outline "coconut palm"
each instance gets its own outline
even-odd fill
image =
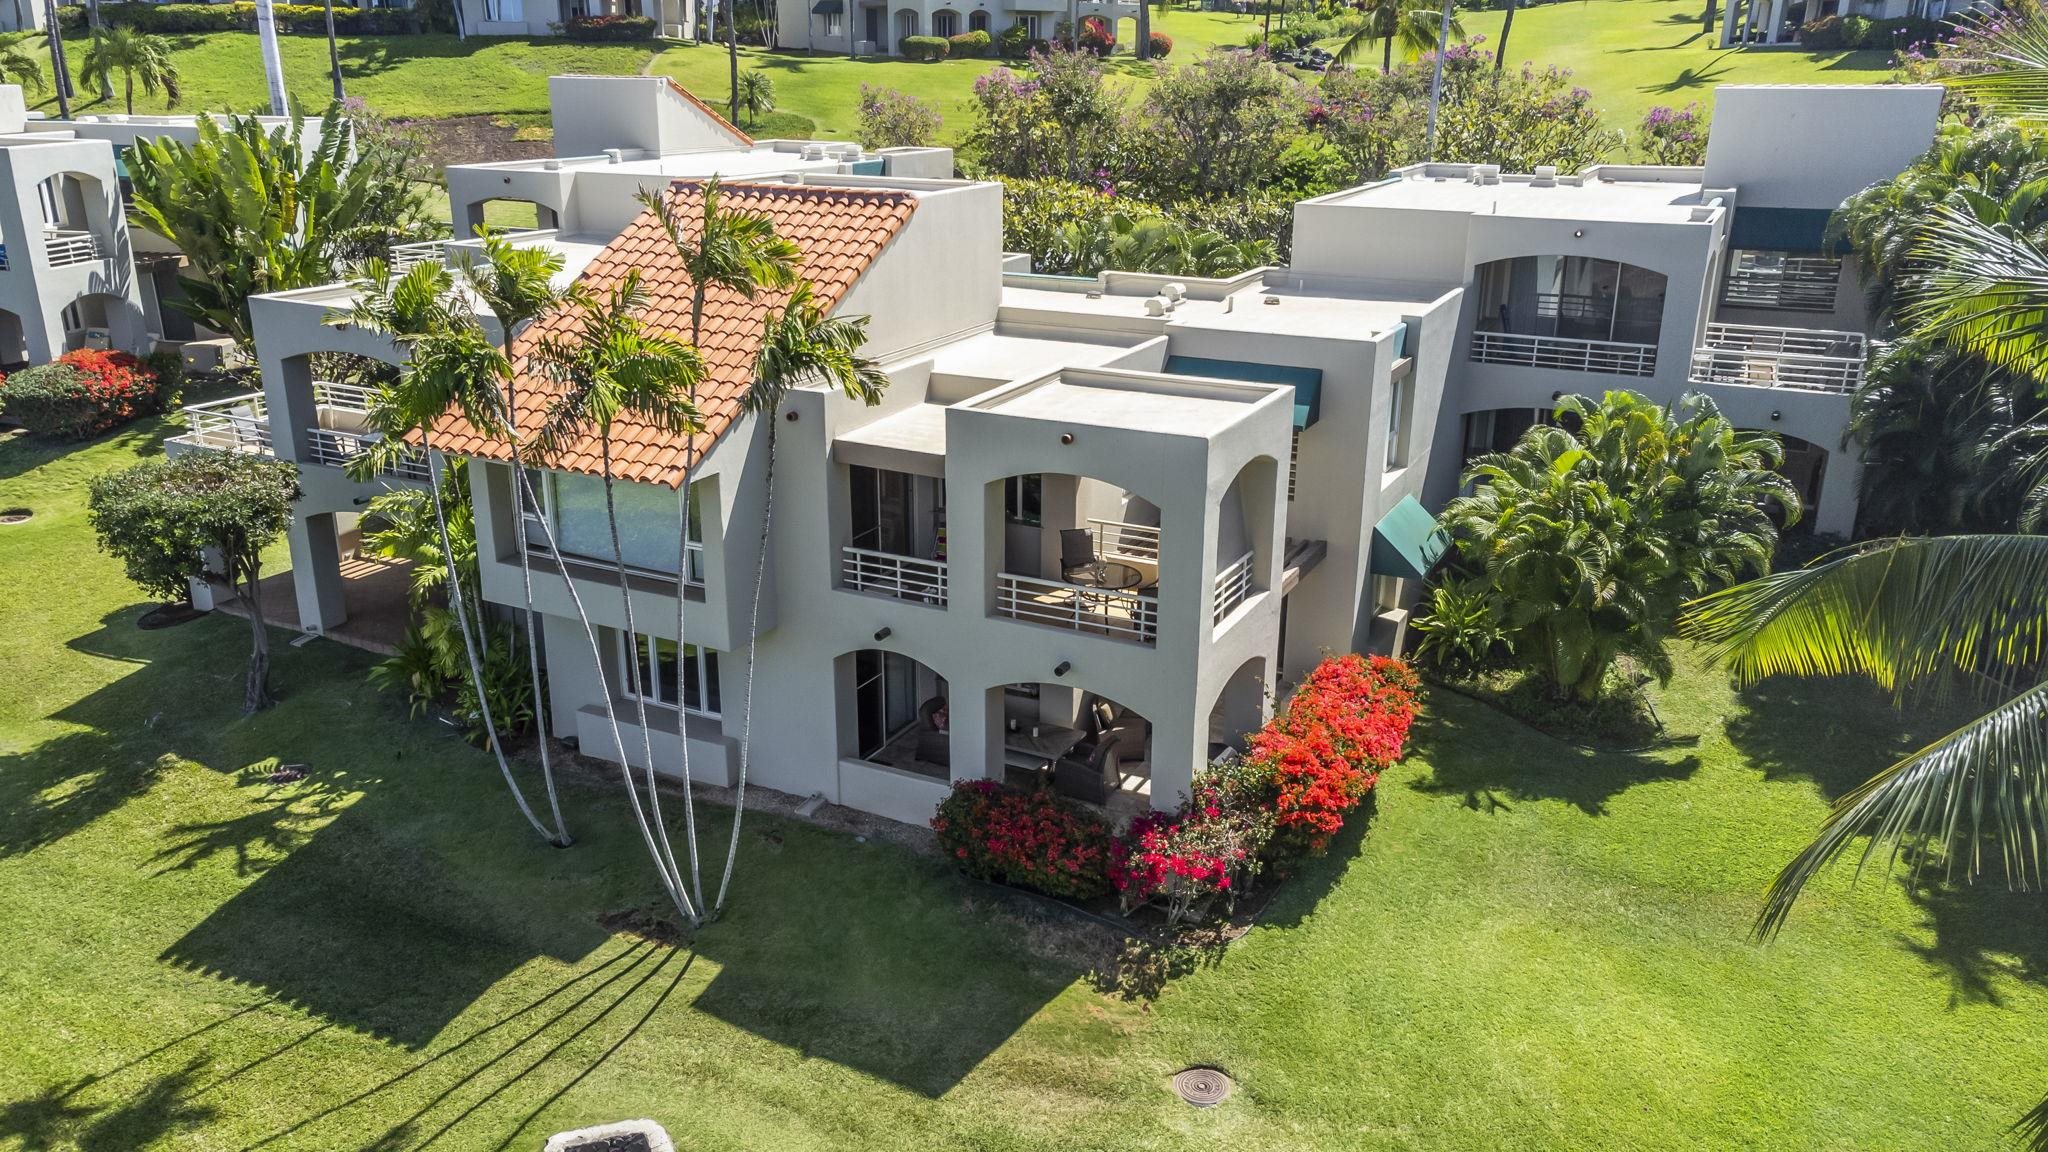
[[[775,86],[771,77],[759,70],[749,70],[739,77],[739,107],[745,111],[749,127],[757,126],[759,115],[775,110]]]
[[[1515,14],[1518,6],[1518,0],[1504,0],[1503,22],[1499,40],[1495,50],[1494,68],[1497,73],[1501,71],[1505,62],[1508,45]],[[1710,5],[1707,12],[1713,11]]]
[[[763,510],[750,608],[738,784],[727,862],[712,910],[714,914],[725,906],[738,849],[749,761],[755,654],[773,508],[777,413],[791,388],[804,382],[838,389],[845,396],[869,406],[880,404],[889,381],[872,360],[860,355],[866,339],[867,317],[831,317],[817,300],[808,280],[796,284],[786,305],[765,320],[763,338],[754,366],[754,383],[743,401],[743,410],[766,426]]]
[[[1382,72],[1389,72],[1397,45],[1405,59],[1412,59],[1435,49],[1439,41],[1440,7],[1434,0],[1361,0],[1358,9],[1364,21],[1334,54],[1337,64],[1351,64],[1370,44],[1379,43],[1382,51]],[[1451,34],[1461,37],[1466,35],[1462,22],[1453,15],[1449,26]]]
[[[176,107],[181,98],[180,80],[171,45],[165,38],[140,32],[125,25],[95,33],[79,64],[82,74],[99,77],[105,97],[111,99],[110,75],[116,71],[122,75],[124,99],[127,113],[134,114],[133,94],[138,80],[146,93],[153,95],[163,92],[168,106]]]
[[[776,233],[773,220],[764,215],[724,207],[721,183],[714,177],[704,185],[701,209],[692,221],[679,215],[675,198],[649,191],[641,193],[640,202],[656,218],[691,283],[689,345],[701,349],[703,319],[708,293],[714,288],[731,292],[751,301],[760,291],[785,289],[794,283],[800,251],[794,243]],[[687,586],[690,578],[690,488],[699,450],[694,437],[685,453],[683,481],[679,489],[679,527],[677,583],[677,641],[679,655],[686,641]],[[699,907],[704,906],[688,741],[681,741],[685,827],[693,895]],[[653,793],[650,777],[650,800],[667,850],[665,826],[659,819],[659,797]],[[697,380],[690,380],[686,394],[695,405]]]
[[[531,450],[537,459],[557,458],[566,446],[592,436],[597,442],[609,533],[626,634],[635,650],[626,670],[627,690],[634,700],[651,795],[654,775],[651,733],[648,727],[637,630],[617,520],[612,452],[614,423],[623,413],[672,435],[694,437],[703,427],[689,395],[703,368],[695,348],[644,329],[636,315],[643,303],[638,271],[633,269],[603,300],[577,294],[568,302],[572,330],[548,333],[533,346],[532,364],[561,389],[549,405],[541,429],[533,438]],[[656,807],[652,823],[640,800],[624,743],[619,742],[620,767],[635,816],[663,887],[687,924],[694,926],[700,919],[700,906],[690,897],[675,866]]]
[[[333,0],[324,0],[325,14],[325,31],[330,61],[330,71],[333,100],[338,101],[345,99],[345,94],[341,69],[338,54]]]
[[[19,85],[38,94],[47,89],[43,67],[26,43],[38,34],[30,31],[0,34],[0,80]]]
[[[388,335],[404,355],[397,382],[380,387],[372,402],[370,420],[383,436],[377,447],[353,465],[359,475],[373,475],[405,446],[406,438],[423,432],[452,410],[483,430],[502,428],[502,407],[492,362],[497,350],[458,305],[452,277],[445,265],[422,262],[395,279],[380,261],[368,269],[369,278],[346,318],[350,323]],[[484,684],[478,634],[482,629],[482,604],[470,604],[471,592],[459,578],[446,581],[451,613],[457,620],[487,742],[520,811],[537,833],[554,844],[568,840],[557,810],[552,831],[540,821],[514,778],[503,742],[498,736]],[[437,451],[429,451],[430,492],[440,556],[453,557],[443,479],[448,463]]]
[[[1864,836],[1869,838],[1856,858],[1858,871],[1882,854],[1889,868],[1905,853],[1915,875],[1928,868],[1969,881],[1997,867],[2011,887],[2032,889],[2044,883],[2042,848],[2048,837],[2048,684],[2042,665],[2048,654],[2048,536],[1975,535],[1895,540],[1728,589],[1690,604],[1682,626],[1745,681],[1776,675],[1868,675],[1897,695],[1961,686],[1992,702],[1980,716],[1893,764],[1841,798],[1813,841],[1777,876],[1754,929],[1760,938],[1777,933],[1807,882]]]
[[[70,100],[73,92],[61,34],[56,0],[43,0],[46,45],[49,53],[60,117],[67,120],[71,117]]]

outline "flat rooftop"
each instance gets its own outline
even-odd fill
[[[1702,184],[1696,179],[1680,181],[1617,179],[1591,175],[1582,178],[1559,176],[1554,183],[1535,185],[1527,175],[1504,174],[1496,182],[1474,183],[1459,166],[1420,166],[1378,183],[1330,195],[1318,203],[1351,206],[1506,216],[1536,219],[1576,219],[1619,222],[1688,223],[1701,201]]]
[[[1035,378],[1068,367],[1099,367],[1121,356],[1148,338],[1140,333],[1102,333],[1095,339],[1076,333],[1064,333],[1058,337],[1040,337],[1001,327],[955,341],[929,353],[933,373],[1005,381]]]
[[[795,172],[837,173],[847,161],[833,151],[849,146],[823,142],[828,154],[815,159],[805,159],[800,150],[784,150],[769,146],[691,151],[612,162],[605,154],[450,166],[456,170],[477,169],[532,171],[605,172],[630,177],[670,179],[708,178],[715,175],[731,183]],[[881,159],[864,155],[862,159]]]
[[[1128,321],[1140,332],[1145,324],[1158,325],[1165,334],[1183,328],[1313,337],[1368,339],[1427,307],[1435,297],[1407,289],[1393,289],[1385,293],[1313,291],[1251,283],[1219,299],[1184,299],[1162,317],[1149,314],[1146,294],[1106,293],[1090,295],[1091,281],[1077,281],[1073,289],[1006,285],[1002,294],[1002,309],[1019,322],[1050,323],[1060,314]]]
[[[1291,389],[1275,385],[1224,384],[1148,373],[1070,371],[967,403],[963,407],[1001,415],[1191,437],[1210,437],[1243,421],[1260,401],[1279,394],[1291,398]]]

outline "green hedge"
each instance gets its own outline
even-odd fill
[[[914,61],[938,61],[948,57],[950,45],[948,40],[942,37],[930,36],[906,36],[899,42],[899,50],[904,57]]]
[[[621,15],[599,15],[574,18],[559,26],[562,34],[571,39],[586,42],[619,42],[651,40],[657,31],[656,21],[650,17]]]
[[[1801,25],[1800,46],[1817,51],[1858,50],[1890,50],[1902,49],[1916,43],[1938,39],[1950,30],[1943,22],[1919,17],[1880,19],[1853,15],[1849,16],[1830,16]]]
[[[993,42],[989,32],[982,30],[976,30],[948,38],[948,55],[953,58],[967,58],[988,56]]]
[[[199,34],[226,31],[254,31],[256,16],[255,3],[245,1],[226,4],[202,4],[104,3],[99,6],[102,22],[109,26],[124,26],[155,34]],[[336,32],[345,35],[383,35],[415,33],[422,29],[418,12],[402,9],[364,9],[337,5],[334,11]],[[325,35],[326,13],[325,5],[277,4],[273,9],[279,32],[289,34]],[[68,33],[84,33],[89,25],[82,5],[64,5],[58,9],[59,26]]]

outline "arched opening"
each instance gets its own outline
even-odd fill
[[[1016,787],[1048,787],[1064,797],[1100,806],[1122,816],[1134,815],[1150,808],[1152,725],[1147,718],[1107,696],[1076,686],[1053,681],[1005,684],[1000,694],[1000,714],[989,721],[1000,736],[1005,780]]]
[[[1140,643],[1153,643],[1157,632],[1161,545],[1160,509],[1149,499],[1108,482],[1072,474],[1048,473],[1013,476],[989,483],[989,503],[1000,509],[1001,543],[994,559],[997,567],[994,613],[1031,623],[1088,632]]]
[[[951,9],[943,8],[931,13],[931,32],[933,36],[948,38],[961,33],[960,13]]]
[[[1247,463],[1233,479],[1220,501],[1215,519],[1217,530],[1211,623],[1220,628],[1252,596],[1266,589],[1271,561],[1272,512],[1279,466],[1271,457],[1259,457]]]
[[[904,38],[919,34],[919,14],[915,9],[902,8],[897,10],[894,17],[895,25],[895,50],[900,54],[902,50],[902,42]]]
[[[1496,260],[1475,269],[1476,305],[1471,356],[1475,361],[1638,376],[1653,375],[1667,285],[1665,274],[1616,261],[1582,256],[1542,255]]]
[[[114,346],[107,295],[94,293],[82,295],[61,310],[61,320],[64,332],[64,346],[66,350],[75,350],[83,348],[106,349]]]
[[[559,216],[555,209],[534,201],[512,198],[494,198],[465,205],[464,237],[473,236],[484,226],[502,232],[558,228]]]
[[[990,15],[987,11],[978,9],[968,14],[968,27],[970,32],[991,32],[991,27]]]
[[[1828,451],[1820,445],[1796,436],[1775,432],[1781,442],[1785,456],[1777,471],[1792,483],[1799,495],[1802,509],[1802,518],[1787,531],[1795,535],[1813,534],[1819,512],[1826,470]],[[1782,510],[1772,503],[1771,510],[1774,519],[1783,524]]]
[[[104,190],[100,180],[84,173],[66,172],[49,177],[37,184],[37,194],[43,225],[42,241],[52,268],[103,259],[108,224]]]
[[[845,533],[840,550],[840,586],[853,591],[876,594],[935,607],[944,607],[948,599],[946,486],[943,477],[856,464],[845,465]]]
[[[1518,407],[1484,410],[1464,413],[1463,420],[1461,471],[1478,457],[1511,450],[1529,428],[1554,422],[1552,410],[1544,408]]]
[[[0,370],[11,372],[28,365],[28,353],[25,331],[19,314],[0,308]]]
[[[1268,716],[1271,696],[1267,660],[1262,656],[1255,656],[1245,661],[1224,684],[1212,706],[1208,720],[1208,757],[1211,763],[1233,752],[1241,752],[1246,748],[1249,737],[1263,725]]]
[[[950,778],[953,755],[951,744],[952,729],[947,681],[926,665],[900,653],[878,649],[863,649],[843,655],[835,663],[839,716],[838,751],[841,758],[855,759],[941,780]]]

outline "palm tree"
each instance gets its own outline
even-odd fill
[[[181,98],[180,80],[170,43],[162,37],[139,32],[130,27],[120,26],[95,35],[81,60],[81,71],[86,75],[100,77],[107,98],[111,98],[110,74],[117,71],[122,74],[126,111],[132,115],[134,111],[133,93],[138,79],[146,93],[153,95],[163,91],[168,106],[175,107]]]
[[[1505,61],[1511,30],[1519,0],[1504,0],[1503,23],[1495,53],[1494,68],[1497,73],[1501,71]],[[1711,2],[1707,12],[1712,13]]]
[[[372,403],[371,421],[384,436],[375,450],[354,465],[360,474],[372,475],[407,443],[405,438],[425,431],[449,411],[458,411],[479,430],[501,429],[501,403],[491,362],[496,351],[474,322],[465,323],[457,304],[452,277],[444,265],[422,262],[394,281],[382,262],[370,266],[368,283],[346,316],[350,323],[388,335],[404,354],[398,382],[380,388]],[[451,612],[457,621],[488,744],[523,816],[541,837],[558,844],[568,839],[557,810],[555,829],[550,830],[538,818],[518,786],[494,721],[482,674],[482,658],[476,634],[482,623],[482,603],[471,605],[462,579],[447,580]],[[430,492],[441,556],[452,558],[443,475],[448,463],[437,451],[429,451]],[[473,629],[472,606],[478,619]]]
[[[50,57],[60,117],[66,119],[71,117],[70,102],[73,91],[61,33],[56,0],[44,0],[45,37]]]
[[[329,52],[333,100],[338,101],[345,99],[342,74],[338,56],[333,0],[324,0],[325,12],[325,30]]]
[[[871,407],[880,403],[889,382],[874,362],[859,354],[866,339],[867,316],[830,318],[815,297],[809,281],[797,283],[784,307],[765,321],[763,340],[754,365],[754,382],[743,403],[744,411],[766,425],[766,462],[764,470],[764,502],[750,609],[738,785],[727,862],[712,911],[715,915],[725,905],[739,845],[749,762],[755,652],[773,509],[777,413],[789,390],[799,383],[814,382],[838,389],[844,395]]]
[[[1444,71],[1449,38],[1452,32],[1453,16],[1453,0],[1441,0],[1441,21],[1435,49],[1426,125],[1425,160],[1434,160],[1437,125],[1441,106]]]
[[[42,66],[25,44],[37,35],[33,30],[0,34],[0,80],[17,84],[38,94],[42,93],[47,87]]]
[[[1382,72],[1389,72],[1397,43],[1405,59],[1412,59],[1438,46],[1440,11],[1434,0],[1362,0],[1359,10],[1365,21],[1334,54],[1337,63],[1350,64],[1368,46],[1376,42],[1382,46]],[[1453,15],[1449,27],[1450,33],[1462,37],[1466,34],[1462,22]]]
[[[700,349],[707,293],[716,287],[751,301],[762,290],[779,290],[793,285],[801,253],[794,243],[776,234],[773,220],[765,215],[724,208],[721,183],[714,177],[703,186],[702,208],[693,222],[678,216],[674,197],[644,191],[639,200],[655,216],[691,283],[689,345]],[[687,585],[689,580],[690,494],[698,447],[693,439],[685,453],[684,474],[680,490],[677,589],[677,639],[679,658],[686,640]],[[688,740],[682,741],[683,793],[692,890],[699,907],[704,906]],[[650,775],[650,799],[666,846],[665,826],[659,822],[659,797],[653,794]],[[697,380],[690,380],[687,397],[695,405]]]
[[[724,0],[726,7],[726,35],[729,65],[729,91],[731,95],[728,119],[734,123],[738,122],[739,78],[740,74],[736,27],[736,0]]]
[[[1744,681],[1775,675],[1868,675],[1899,696],[1960,685],[1995,703],[1975,719],[1899,760],[1841,798],[1815,838],[1774,881],[1754,929],[1760,938],[1779,932],[1806,883],[1861,836],[1870,837],[1858,858],[1858,871],[1884,851],[1888,866],[1908,854],[1915,875],[1938,860],[1943,874],[1973,880],[1997,863],[2012,888],[2035,889],[2044,882],[2042,853],[2048,830],[2048,689],[2042,662],[2048,654],[2048,536],[1975,535],[1899,539],[1728,589],[1691,604],[1681,624]]]
[[[633,651],[626,670],[626,688],[634,700],[651,795],[655,791],[652,743],[647,721],[637,629],[617,521],[612,461],[613,425],[626,412],[668,434],[694,437],[703,427],[688,393],[703,371],[696,349],[644,329],[635,314],[644,303],[636,268],[602,301],[578,294],[571,299],[573,330],[568,334],[550,332],[533,347],[533,364],[560,387],[530,448],[537,459],[556,458],[566,446],[593,435],[597,442],[609,532],[626,633]],[[699,906],[682,885],[657,807],[652,824],[641,800],[622,741],[618,747],[622,775],[639,827],[662,884],[688,926],[700,922]]]
[[[761,114],[775,110],[775,87],[773,81],[767,74],[756,69],[747,71],[740,76],[739,106],[746,111],[749,128],[755,126]]]

